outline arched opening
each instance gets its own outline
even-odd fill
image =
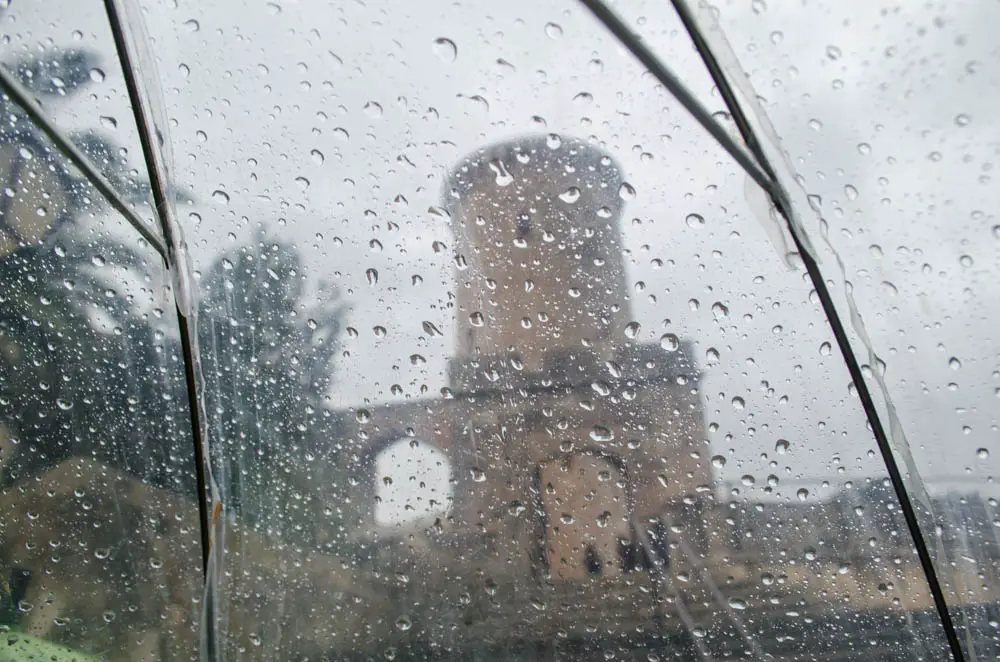
[[[546,461],[539,466],[539,474],[545,533],[545,554],[551,577],[566,580],[582,580],[595,575],[613,577],[622,575],[625,556],[631,542],[630,511],[627,477],[623,468],[611,458],[595,453],[583,452]]]
[[[452,504],[451,463],[440,449],[413,438],[403,438],[390,444],[377,455],[375,462],[376,483],[375,524],[384,527],[393,527],[430,522],[446,514]]]

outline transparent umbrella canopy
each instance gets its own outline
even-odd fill
[[[993,34],[1000,8],[984,0],[935,5],[589,0],[545,4],[212,2],[68,1],[0,5],[0,488],[0,659],[106,660],[718,660],[979,660],[1000,656],[1000,547],[995,455],[1000,368],[994,330],[1000,230],[992,168],[1000,143],[995,114],[1000,74]]]

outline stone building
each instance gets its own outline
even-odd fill
[[[702,504],[712,479],[704,457],[703,424],[697,396],[698,373],[687,342],[670,335],[652,343],[641,342],[630,309],[619,223],[629,188],[616,161],[593,145],[564,138],[535,136],[515,139],[471,153],[451,171],[442,197],[454,228],[455,345],[449,367],[449,385],[438,399],[372,408],[349,417],[343,437],[352,448],[350,474],[360,477],[348,498],[362,513],[359,532],[385,540],[405,535],[410,548],[434,549],[419,572],[430,582],[446,581],[426,566],[446,567],[455,576],[475,571],[504,586],[568,586],[574,583],[614,584],[669,563],[667,528],[683,533],[696,548],[705,544]],[[425,448],[435,466],[446,467],[450,482],[436,488],[421,484],[427,468],[385,477],[377,470],[380,455],[404,448]],[[408,525],[380,526],[377,501],[402,481],[412,486],[401,499],[413,514]]]

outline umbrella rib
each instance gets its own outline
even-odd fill
[[[915,547],[951,652],[955,662],[964,662],[965,658],[944,594],[911,500],[884,427],[845,329],[816,261],[805,246],[793,222],[787,196],[774,174],[774,170],[718,61],[708,45],[684,0],[671,0],[709,72],[721,93],[737,127],[753,156],[753,169],[746,166],[743,151],[730,144],[729,137],[667,69],[601,0],[580,0],[659,80],[770,196],[772,204],[785,221],[821,304],[856,389],[867,419],[874,436]]]
[[[151,231],[89,159],[56,125],[45,113],[26,88],[4,67],[0,67],[0,87],[25,113],[34,124],[39,127],[60,152],[64,155],[125,219],[156,251],[166,263],[168,253],[164,240]]]
[[[902,474],[875,403],[832,297],[816,261],[809,250],[804,246],[793,223],[788,198],[780,184],[766,154],[732,88],[727,77],[704,36],[686,0],[672,0],[673,5],[721,94],[744,140],[758,162],[774,183],[778,195],[771,194],[772,204],[785,220],[827,318],[851,377],[877,444],[912,539],[953,658],[957,662],[964,662],[965,656],[935,567]]]
[[[105,6],[138,132],[159,222],[168,247],[168,269],[175,271],[175,277],[181,275],[177,270],[182,269],[179,233],[176,228],[167,193],[168,187],[165,169],[154,143],[155,131],[146,100],[140,91],[137,67],[129,49],[121,12],[116,0],[105,0]],[[181,309],[185,302],[177,300],[176,306],[194,446],[204,579],[207,583],[210,549],[210,532],[211,528],[208,497],[208,470],[200,407],[197,392],[197,367],[192,326],[190,322],[191,311]]]
[[[613,11],[606,6],[602,0],[579,0],[658,80],[695,119],[762,189],[773,196],[780,195],[777,185],[772,177],[768,176],[751,154],[734,140],[727,131],[712,118],[709,112],[672,72]]]

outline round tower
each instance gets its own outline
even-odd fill
[[[703,436],[695,367],[685,342],[672,347],[642,342],[632,327],[619,220],[631,190],[616,162],[601,149],[576,139],[529,135],[484,148],[465,157],[450,173],[443,195],[455,232],[456,344],[450,365],[452,438],[449,450],[456,471],[454,518],[485,537],[485,549],[495,549],[496,572],[525,579],[542,568],[546,576],[572,582],[594,576],[613,581],[666,557],[665,522],[684,528],[700,519],[691,509],[711,479],[693,451],[701,447]]]
[[[456,279],[458,312],[456,357],[514,359],[529,373],[542,371],[544,355],[556,349],[600,346],[627,322],[626,283],[618,225],[624,184],[619,166],[604,152],[582,141],[551,136],[522,137],[481,149],[467,156],[449,175],[444,197],[452,217],[456,241]]]

